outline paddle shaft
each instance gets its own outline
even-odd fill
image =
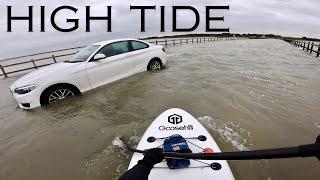
[[[167,158],[175,158],[188,159],[211,160],[244,160],[267,159],[276,159],[283,158],[306,157],[317,157],[320,162],[320,134],[317,139],[316,143],[312,144],[296,146],[297,147],[292,147],[273,149],[260,150],[250,151],[230,152],[210,153],[183,153],[167,152],[163,152],[163,155]],[[145,151],[131,148],[127,142],[123,140],[124,143],[127,150],[138,153],[145,153]]]
[[[164,156],[167,158],[179,158],[188,159],[211,160],[244,160],[267,159],[289,158],[298,157],[311,157],[316,156],[320,161],[320,144],[315,143],[317,144],[304,145],[293,147],[274,149],[261,150],[251,151],[231,152],[211,153],[181,153],[163,152]]]

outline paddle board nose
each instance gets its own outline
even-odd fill
[[[185,138],[190,148],[193,153],[216,152],[222,152],[211,135],[201,123],[189,113],[179,108],[173,108],[165,111],[156,118],[147,129],[141,139],[136,149],[143,150],[159,147],[163,147],[164,140],[169,137],[177,134]],[[150,174],[148,179],[155,180],[160,180],[164,179],[169,180],[183,179],[187,180],[196,179],[207,180],[218,179],[233,180],[234,178],[227,161],[221,161],[203,160],[199,161],[191,160],[188,168],[171,170],[165,161],[155,165]],[[136,165],[139,160],[143,158],[143,155],[138,153],[134,153],[129,166],[129,169]],[[220,168],[215,168],[218,163]],[[212,166],[212,164],[216,165]]]

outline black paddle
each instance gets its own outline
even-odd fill
[[[244,160],[267,159],[287,158],[302,157],[317,157],[320,162],[320,134],[314,144],[302,145],[294,147],[290,147],[273,149],[260,150],[250,151],[228,152],[214,153],[181,153],[163,152],[163,155],[167,158],[195,159],[204,160]],[[126,149],[132,152],[143,153],[146,151],[134,149],[130,147],[128,143],[122,139]]]

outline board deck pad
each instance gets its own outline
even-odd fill
[[[204,148],[211,148],[215,152],[222,152],[211,135],[209,133],[198,120],[184,110],[173,108],[164,112],[155,119],[145,132],[136,148],[140,150],[144,150],[153,148],[162,147],[165,138],[175,134],[179,134],[187,140],[189,146],[193,153],[202,153]],[[193,179],[198,180],[233,180],[234,177],[226,160],[190,160],[190,165],[188,168],[180,169],[169,169],[167,165],[166,161],[156,164],[149,175],[149,180],[175,180],[180,179],[189,180]],[[138,161],[143,158],[143,154],[138,153],[134,153],[129,165],[129,169],[136,165]],[[214,170],[209,165],[213,163],[218,163],[222,166],[220,170]],[[200,136],[205,136],[207,140],[202,141],[197,138]],[[157,138],[152,142],[148,142],[152,137]]]

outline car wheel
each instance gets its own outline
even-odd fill
[[[75,90],[72,89],[72,88],[65,86],[56,86],[45,92],[45,93],[42,100],[43,100],[43,104],[50,104],[64,99],[68,97],[75,96],[76,94]]]
[[[148,69],[148,70],[155,71],[163,69],[162,68],[161,62],[158,60],[152,60],[149,62]]]

